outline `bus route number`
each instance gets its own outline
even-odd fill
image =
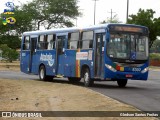
[[[132,68],[132,71],[137,72],[141,71],[141,68]]]

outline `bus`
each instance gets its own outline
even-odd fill
[[[61,76],[67,78],[71,82],[78,82],[82,79],[86,87],[94,85],[94,81],[117,81],[118,87],[125,87],[128,80],[147,80],[148,76],[149,54],[149,31],[147,27],[138,25],[126,24],[111,24],[104,24],[82,28],[63,28],[47,30],[38,31],[34,31],[24,32],[22,37],[21,50],[21,56],[20,65],[21,71],[28,74],[32,74],[39,75],[39,80],[53,80],[53,78]]]

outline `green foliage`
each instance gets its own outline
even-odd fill
[[[160,53],[160,40],[155,40],[151,48],[150,47],[150,52],[155,53]]]
[[[26,31],[29,31],[34,30],[34,24],[32,23],[33,17],[34,17],[32,13],[34,12],[29,12],[24,9],[23,10],[23,6],[19,7],[18,5],[15,9],[15,14],[16,22],[14,26],[16,27],[14,29],[18,35],[21,36],[22,33]]]
[[[160,36],[160,18],[156,19],[158,18],[154,18],[155,11],[154,11],[151,9],[147,9],[146,11],[141,9],[140,8],[137,14],[138,15],[133,15],[133,14],[129,16],[130,18],[128,19],[128,23],[130,24],[134,24],[146,26],[148,27],[150,32],[149,34],[150,42],[149,40],[150,49],[153,43],[156,39],[159,34]]]
[[[7,61],[12,62],[14,60],[18,59],[18,55],[19,55],[17,51],[8,47],[6,44],[2,44],[4,45],[0,45],[0,49],[2,50],[2,58],[3,58]]]
[[[33,26],[38,29],[41,27],[39,26],[43,26],[47,29],[49,29],[53,27],[62,27],[66,26],[69,27],[73,26],[73,23],[71,21],[72,19],[76,19],[80,14],[78,11],[77,0],[35,0],[25,5],[21,8],[25,11],[25,13],[29,14],[32,19],[32,22],[37,26]]]
[[[20,38],[17,36],[10,35],[12,36],[8,35],[1,35],[0,38],[0,45],[3,44],[7,44],[8,47],[13,49],[17,49],[20,48],[20,44],[21,44]]]
[[[150,57],[151,60],[160,60],[160,54],[156,53],[150,53],[149,57]]]
[[[2,17],[0,20],[0,45],[5,44],[7,44],[7,46],[13,49],[17,49],[20,48],[20,42],[21,44],[20,39],[20,35],[25,31],[20,31],[18,30],[22,28],[26,28],[25,26],[21,26],[26,23],[22,23],[22,21],[20,26],[16,26],[18,25],[17,21],[19,22],[18,16],[21,16],[21,14],[17,14],[16,12],[17,8],[16,6],[15,14],[12,15],[6,14],[1,13],[1,17]],[[16,23],[12,25],[8,24],[7,25],[3,25],[2,18],[5,17],[12,17],[16,18]],[[21,17],[20,19],[22,19]]]
[[[53,27],[62,27],[66,26],[68,27],[73,26],[73,23],[70,21],[80,15],[79,10],[78,12],[77,0],[34,0],[26,4],[21,4],[21,6],[16,6],[15,8],[14,15],[5,15],[2,13],[1,12],[0,27],[0,45],[3,44],[7,44],[7,46],[13,49],[21,48],[20,47],[20,36],[21,38],[23,32],[27,31],[38,30],[40,29],[40,26],[44,26],[47,29],[49,29]],[[13,25],[8,25],[10,24],[4,25],[3,26],[2,18],[4,17],[13,17],[16,19],[16,23]]]

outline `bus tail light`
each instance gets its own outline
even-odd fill
[[[144,68],[141,72],[142,73],[146,73],[149,69],[149,67]]]
[[[107,64],[104,65],[110,70],[114,72],[118,71],[117,70],[111,66]]]

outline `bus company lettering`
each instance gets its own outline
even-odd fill
[[[40,60],[41,61],[48,61],[52,60],[52,55],[48,54],[50,55],[44,54],[41,53]]]
[[[88,58],[88,52],[77,52],[76,55],[76,60],[87,60]]]
[[[53,66],[54,64],[54,59],[52,59],[52,55],[50,54],[42,54],[41,52],[40,61],[48,61],[49,66]]]

